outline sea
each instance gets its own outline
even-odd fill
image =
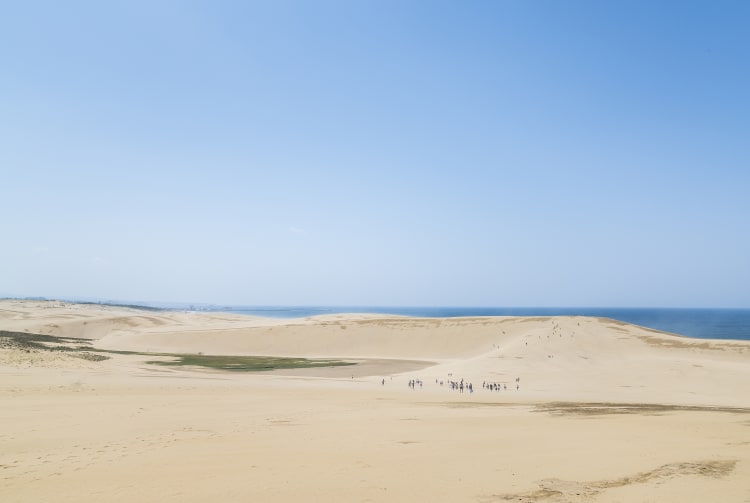
[[[386,307],[364,306],[204,306],[189,306],[194,310],[232,313],[275,318],[298,318],[328,314],[357,313],[387,314],[417,317],[464,317],[487,316],[585,316],[609,318],[649,328],[690,337],[709,339],[721,339],[750,340],[750,309],[680,308],[569,308],[533,307],[513,308],[491,307]]]

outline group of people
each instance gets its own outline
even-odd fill
[[[488,389],[486,390],[494,391],[507,390],[507,385],[504,383],[491,383],[483,382],[483,389]]]
[[[452,391],[457,391],[461,393],[467,392],[472,394],[474,391],[472,382],[466,382],[463,378],[459,381],[448,379],[445,381],[436,379],[434,383],[444,386],[446,382]],[[499,391],[508,389],[506,383],[491,382],[483,381],[482,388],[491,391]],[[414,389],[423,387],[423,381],[419,379],[409,379],[408,384],[409,388]],[[516,377],[515,380],[517,392],[520,388],[520,377]],[[385,379],[381,379],[381,385],[385,385]],[[448,377],[452,377],[451,373]]]
[[[451,390],[458,391],[462,394],[465,390],[470,393],[473,393],[473,385],[469,382],[465,383],[463,378],[459,381],[447,380]],[[440,384],[443,385],[443,383],[441,380]]]
[[[507,384],[505,383],[489,382],[483,381],[483,388],[492,391],[496,391],[507,390]],[[516,382],[516,386],[517,392],[520,388],[520,377],[516,377],[515,382]]]

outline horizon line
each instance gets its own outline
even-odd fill
[[[175,301],[123,300],[92,297],[75,298],[35,296],[19,296],[9,295],[0,297],[0,300],[27,300],[50,301],[132,307],[143,307],[148,308],[161,307],[165,309],[176,309],[180,306],[187,308],[193,306],[208,308],[218,308],[233,309],[250,308],[260,310],[278,310],[299,308],[314,309],[336,308],[415,309],[686,309],[702,309],[749,310],[750,307],[726,306],[667,306],[601,305],[597,306],[591,305],[447,305],[423,305],[352,304],[245,304],[205,302]]]

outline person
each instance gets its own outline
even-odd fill
[[[383,387],[385,382],[384,378],[383,378],[381,382],[381,384]]]

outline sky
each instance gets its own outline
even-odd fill
[[[217,303],[241,305],[663,307],[750,307],[750,2],[708,1],[325,1],[44,1],[5,2],[0,15],[0,295],[132,301]]]

